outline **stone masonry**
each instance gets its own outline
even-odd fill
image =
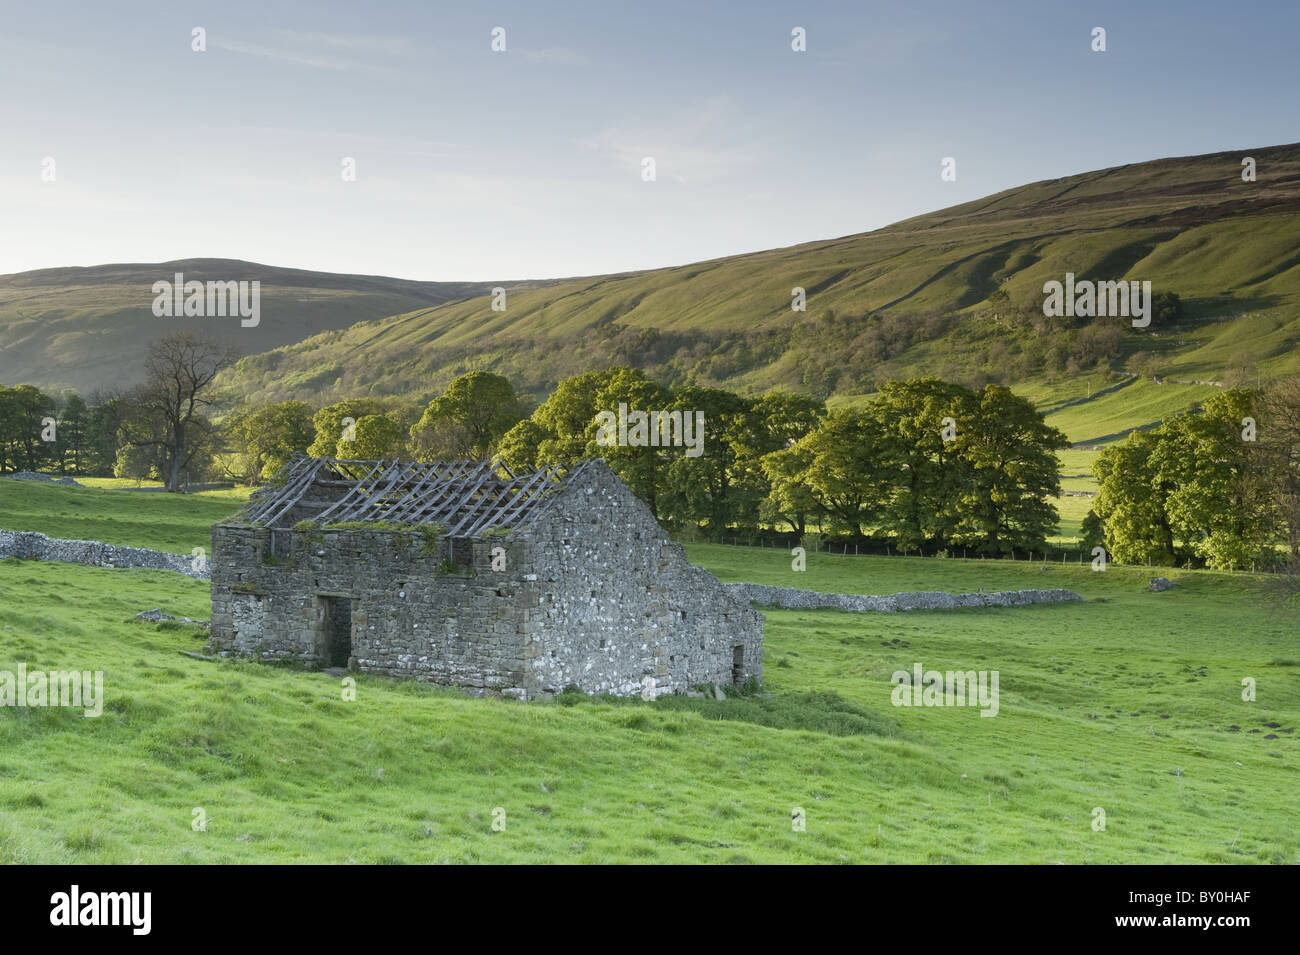
[[[431,526],[293,525],[286,527],[230,522],[214,526],[211,557],[212,647],[221,653],[352,669],[463,687],[470,693],[541,699],[570,687],[594,694],[684,693],[704,684],[742,685],[761,680],[763,616],[701,568],[691,565],[648,510],[601,461],[592,461],[551,487],[533,519],[518,526],[498,526],[471,537],[448,536]]]
[[[918,610],[943,610],[980,607],[1007,607],[1082,600],[1081,595],[1066,589],[1026,590],[981,593],[911,592],[886,595],[829,594],[786,587],[744,583],[729,583],[724,585],[743,600],[762,606],[772,606],[788,609],[837,609],[852,612],[896,612]]]
[[[0,530],[0,558],[14,558],[77,563],[106,568],[139,568],[169,570],[199,579],[208,579],[206,560],[185,555],[167,553],[154,550],[108,544],[97,541],[50,538],[43,533]]]

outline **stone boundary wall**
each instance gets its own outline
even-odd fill
[[[914,592],[880,596],[823,593],[795,588],[746,583],[724,583],[723,587],[747,603],[791,609],[839,609],[851,612],[888,612],[954,609],[970,607],[1003,607],[1082,600],[1079,594],[1065,589],[1031,590],[983,593]],[[196,579],[209,580],[209,569],[194,570],[192,557],[147,549],[106,544],[102,542],[51,538],[41,533],[0,530],[0,559],[9,557],[77,563],[109,568],[136,568],[170,570]]]
[[[207,580],[210,576],[205,562],[200,563],[201,570],[194,570],[194,560],[191,556],[167,553],[148,549],[114,545],[96,541],[57,539],[38,532],[20,532],[0,530],[0,558],[14,557],[24,559],[69,562],[109,568],[138,568],[174,571],[196,579]]]
[[[851,612],[894,612],[916,610],[941,610],[974,607],[1002,607],[1081,600],[1080,595],[1066,589],[1030,590],[984,593],[917,592],[878,596],[843,594],[828,594],[788,587],[743,583],[725,583],[725,587],[750,603],[787,609],[838,609]]]

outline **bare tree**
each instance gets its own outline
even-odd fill
[[[202,413],[215,399],[214,379],[221,370],[234,364],[240,356],[237,348],[188,332],[163,336],[149,349],[144,363],[146,380],[132,391],[130,400],[134,413],[124,427],[129,445],[152,449],[157,453],[166,491],[179,492],[183,471],[206,445],[211,435],[211,425]]]

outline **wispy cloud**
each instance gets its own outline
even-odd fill
[[[356,36],[283,30],[276,33],[281,42],[270,45],[217,35],[209,37],[209,44],[213,48],[288,64],[326,70],[344,71],[389,72],[382,64],[366,62],[367,58],[390,58],[408,56],[414,48],[409,38],[393,36]]]
[[[279,140],[289,149],[299,149],[305,142],[324,151],[336,150],[343,147],[371,149],[378,153],[426,158],[445,158],[461,154],[465,147],[463,143],[404,136],[387,136],[350,132],[343,134],[327,129],[312,129],[282,126],[240,125],[213,127],[214,135],[254,136],[261,143],[271,143]]]
[[[623,124],[612,126],[582,141],[581,147],[607,156],[622,166],[640,169],[643,158],[654,157],[657,177],[681,182],[722,178],[741,167],[753,163],[758,157],[758,146],[740,143],[740,138],[723,129],[731,122],[731,104],[728,95],[720,94],[707,98],[673,122],[642,126]]]
[[[388,56],[403,56],[412,54],[417,49],[410,37],[389,35],[353,35],[320,33],[284,30],[278,33],[294,45],[358,53],[373,53]]]
[[[537,50],[528,50],[522,51],[523,58],[530,62],[551,65],[578,66],[590,63],[589,58],[568,48],[560,47],[548,47]]]

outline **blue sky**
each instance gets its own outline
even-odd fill
[[[1300,3],[1163,2],[694,2],[434,3],[424,2],[6,3],[0,27],[0,271],[217,255],[301,268],[444,280],[501,280],[603,273],[679,264],[865,231],[1023,183],[1136,161],[1298,141]],[[944,156],[957,159],[957,181],[939,179]],[[1107,52],[1089,49],[1096,25],[1107,29]],[[791,29],[807,30],[807,52],[791,51]],[[191,51],[192,28],[206,29],[207,52]],[[341,181],[342,157],[356,159],[357,181]],[[491,52],[491,30],[506,29],[506,52]],[[640,177],[644,156],[655,158],[657,181]],[[41,181],[43,158],[55,159],[55,182]]]

